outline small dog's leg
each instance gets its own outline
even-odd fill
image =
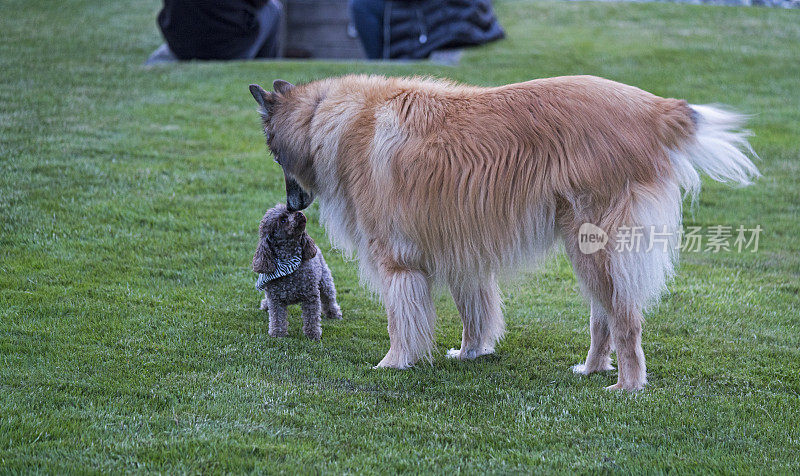
[[[330,271],[326,267],[323,271],[323,275],[321,279],[319,287],[322,306],[325,318],[330,319],[342,319],[342,313],[336,299],[336,292]]]
[[[301,303],[303,329],[303,333],[310,339],[315,340],[320,340],[322,332],[321,327],[321,310],[320,295],[315,295],[313,296],[308,296],[306,300]]]
[[[269,326],[269,335],[273,337],[285,337],[288,333],[288,317],[287,308],[285,304],[272,301],[268,302]]]
[[[410,367],[420,358],[430,358],[435,320],[436,315],[430,293],[430,283],[422,272],[395,267],[383,270],[382,296],[387,310],[390,350],[377,366],[401,369]]]
[[[451,286],[451,292],[461,317],[463,327],[461,349],[450,349],[446,355],[451,358],[470,359],[493,353],[496,343],[503,335],[505,326],[502,311],[502,302],[496,281],[493,277],[485,282],[469,282]]]
[[[260,305],[260,310],[268,310],[269,308],[269,299],[265,292],[265,297],[261,300]]]
[[[590,323],[590,333],[591,343],[585,363],[573,366],[573,371],[578,374],[587,375],[592,373],[615,370],[611,363],[611,339],[608,320],[608,314],[598,300],[593,298],[591,300]]]

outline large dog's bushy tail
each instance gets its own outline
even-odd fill
[[[695,124],[695,132],[683,145],[680,149],[671,151],[670,156],[680,185],[695,200],[699,192],[701,184],[698,169],[716,181],[747,185],[760,175],[751,158],[758,158],[746,138],[751,134],[743,126],[746,120],[746,116],[725,110],[715,106],[703,105],[690,105],[693,114],[692,118]]]

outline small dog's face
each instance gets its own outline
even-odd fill
[[[307,220],[303,213],[298,211],[292,212],[288,211],[285,205],[279,205],[267,211],[262,219],[259,228],[259,243],[253,258],[252,265],[253,271],[257,273],[269,274],[275,271],[275,264],[277,259],[295,255],[300,249],[303,261],[312,258],[316,253],[316,246],[305,230]]]
[[[282,205],[269,210],[262,219],[259,229],[261,238],[267,238],[274,243],[279,243],[283,241],[292,241],[296,242],[305,230],[306,218],[302,212],[290,212]]]

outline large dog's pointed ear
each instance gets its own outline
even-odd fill
[[[302,246],[302,261],[310,260],[315,256],[317,252],[317,248],[312,238],[307,234],[309,233],[304,232],[301,238]]]
[[[296,87],[294,85],[284,80],[278,79],[273,82],[273,89],[277,94],[284,95]]]
[[[260,86],[256,84],[250,84],[249,89],[252,95],[261,108],[261,112],[263,116],[269,115],[276,101],[274,93],[266,91]]]

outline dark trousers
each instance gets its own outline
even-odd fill
[[[383,32],[384,0],[351,0],[350,5],[353,21],[363,47],[368,58],[373,59],[380,59],[383,55]]]
[[[273,58],[277,57],[280,50],[280,30],[283,13],[282,5],[279,2],[271,1],[265,4],[258,13],[259,27],[259,33],[253,46],[246,56],[247,59],[254,58]]]

